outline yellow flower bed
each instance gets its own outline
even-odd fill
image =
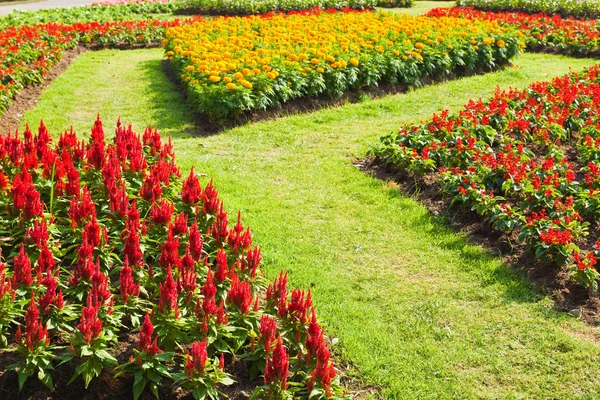
[[[382,81],[415,85],[426,75],[453,74],[459,68],[470,70],[505,63],[520,50],[517,32],[489,21],[477,21],[455,18],[431,18],[372,12],[346,12],[342,13],[316,12],[288,15],[238,17],[232,18],[222,17],[167,29],[165,43],[166,53],[187,86],[190,97],[200,112],[214,119],[223,119],[247,110],[264,109],[301,96],[315,96],[325,93],[336,97],[350,88],[376,84]]]

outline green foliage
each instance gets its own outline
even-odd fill
[[[473,7],[480,10],[495,11],[516,11],[534,14],[538,13],[559,14],[562,16],[571,16],[581,18],[598,18],[600,15],[600,0],[457,0],[457,5],[465,7]]]
[[[0,28],[29,25],[44,24],[49,22],[69,24],[78,23],[96,22],[101,23],[113,21],[123,21],[145,19],[163,19],[165,15],[159,15],[174,11],[179,6],[175,0],[163,3],[157,2],[147,2],[131,4],[111,5],[91,5],[87,6],[49,9],[44,9],[33,11],[14,10],[5,16],[0,16]]]
[[[200,13],[205,13],[219,15],[244,15],[261,14],[280,11],[283,12],[309,9],[315,7],[341,9],[346,8],[359,9],[372,8],[377,5],[378,0],[231,0],[227,1],[219,0],[182,0],[182,6]]]

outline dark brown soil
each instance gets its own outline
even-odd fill
[[[436,183],[434,174],[420,176],[408,174],[376,157],[356,161],[355,165],[365,172],[381,180],[390,182],[398,187],[403,194],[414,198],[426,206],[432,215],[440,218],[440,222],[466,235],[469,242],[483,246],[490,253],[500,258],[508,265],[522,272],[524,276],[542,292],[550,295],[554,302],[555,311],[577,313],[582,320],[593,325],[600,325],[600,299],[590,295],[586,289],[569,279],[568,271],[536,260],[529,250],[518,241],[516,232],[505,233],[492,229],[488,221],[474,212],[451,204],[451,199],[443,195],[440,185]],[[591,232],[590,237],[598,237]],[[598,228],[590,227],[592,231]],[[589,243],[590,248],[594,243]]]

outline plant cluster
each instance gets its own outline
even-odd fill
[[[460,18],[418,18],[390,13],[350,12],[337,13],[318,9],[305,12],[263,16],[215,18],[208,21],[179,26],[168,30],[164,42],[166,55],[171,61],[187,91],[188,97],[197,111],[213,120],[221,121],[248,111],[264,109],[277,106],[295,98],[320,95],[339,96],[348,89],[374,85],[383,82],[394,84],[419,85],[424,77],[441,76],[505,64],[510,58],[519,53],[521,44],[516,30],[500,27],[496,22],[475,22]]]
[[[451,196],[453,203],[459,203],[487,218],[493,227],[502,231],[517,231],[519,240],[530,248],[537,259],[561,265],[571,264],[572,275],[589,288],[596,290],[599,276],[594,266],[600,253],[600,241],[591,249],[587,240],[590,227],[594,227],[600,214],[600,67],[595,66],[581,73],[574,73],[546,82],[533,83],[525,90],[496,91],[492,99],[471,101],[458,114],[450,115],[447,110],[420,124],[403,126],[400,130],[382,138],[380,144],[371,150],[372,154],[381,157],[387,162],[416,174],[433,173],[445,192]]]
[[[529,51],[550,51],[575,56],[581,56],[600,57],[600,22],[596,20],[584,20],[572,18],[563,18],[557,15],[538,14],[534,15],[515,12],[493,12],[479,11],[472,8],[465,8],[455,7],[453,8],[438,8],[430,10],[427,15],[431,17],[444,17],[449,16],[480,20],[494,21],[504,26],[515,27],[524,34],[523,38]]]
[[[378,0],[182,0],[180,3],[183,9],[193,10],[194,12],[202,14],[223,15],[249,15],[264,14],[274,12],[283,12],[307,10],[316,7],[340,10],[346,8],[361,10],[364,9],[371,9],[378,5]]]
[[[234,383],[227,371],[233,359],[246,362],[253,377],[263,376],[264,384],[254,389],[254,398],[344,398],[322,326],[318,323],[310,291],[288,288],[287,275],[282,272],[273,282],[266,281],[260,268],[261,250],[253,246],[250,229],[242,225],[239,212],[233,227],[212,182],[203,187],[193,169],[185,178],[177,167],[171,141],[164,143],[157,132],[148,127],[141,137],[118,122],[113,142],[106,141],[100,119],[95,122],[89,141],[79,140],[73,131],[64,133],[55,145],[42,123],[36,136],[27,128],[22,137],[11,135],[0,138],[0,215],[3,236],[12,240],[1,242],[0,283],[0,349],[19,352],[22,360],[9,367],[18,373],[20,387],[33,375],[52,389],[52,371],[59,363],[76,363],[72,381],[82,378],[86,388],[93,379],[112,370],[132,377],[135,400],[147,389],[157,396],[160,385],[170,381],[188,391],[197,399],[220,398],[223,386]],[[135,350],[127,350],[130,360],[119,364],[118,338],[128,337]]]
[[[413,0],[378,0],[377,5],[378,7],[391,8],[397,8],[412,7],[414,3]]]
[[[539,13],[554,14],[558,14],[564,17],[571,16],[581,18],[596,18],[600,16],[600,0],[458,0],[456,5],[464,7],[472,7],[479,10],[492,11],[514,11],[535,14]]]

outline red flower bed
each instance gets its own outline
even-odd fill
[[[562,265],[570,262],[572,274],[587,286],[596,290],[599,276],[595,269],[596,260],[600,253],[600,241],[593,245],[587,237],[590,232],[597,238],[597,222],[600,215],[600,95],[600,66],[595,66],[581,73],[575,73],[547,82],[534,83],[524,90],[497,91],[492,99],[471,101],[455,116],[445,111],[420,124],[403,126],[399,131],[382,138],[381,144],[373,150],[374,154],[399,167],[414,173],[434,172],[444,191],[451,196],[453,203],[459,203],[487,218],[492,226],[500,230],[518,232],[518,238],[530,248],[538,259]]]
[[[193,170],[182,178],[170,140],[164,144],[157,132],[148,127],[141,137],[118,123],[113,142],[106,142],[101,121],[96,120],[89,142],[80,141],[74,132],[64,133],[54,145],[43,123],[35,136],[27,129],[21,137],[10,135],[0,138],[0,216],[3,237],[11,238],[0,243],[3,257],[0,261],[0,349],[19,352],[19,362],[8,368],[17,370],[21,387],[33,375],[52,389],[52,370],[60,363],[76,364],[73,379],[82,378],[86,386],[106,369],[132,377],[134,398],[138,398],[146,388],[157,395],[161,382],[171,381],[197,398],[219,397],[221,388],[233,383],[224,355],[245,360],[253,376],[264,375],[264,384],[253,391],[260,398],[308,397],[335,398],[343,395],[323,331],[317,321],[310,291],[287,289],[287,275],[283,273],[273,282],[266,281],[260,269],[261,250],[253,246],[250,229],[242,225],[239,212],[233,227],[212,182],[202,186]],[[123,355],[118,338],[135,345]]]
[[[554,51],[575,56],[600,56],[600,22],[596,20],[587,20],[571,18],[563,18],[557,15],[538,14],[534,15],[516,12],[491,12],[479,11],[469,7],[465,8],[453,7],[455,8],[438,8],[430,10],[427,15],[435,17],[444,16],[449,16],[496,21],[503,25],[515,27],[524,33],[523,39],[526,43],[528,50],[537,51]]]

